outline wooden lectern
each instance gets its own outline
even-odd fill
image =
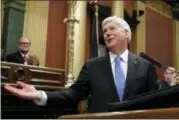
[[[169,119],[178,118],[179,120],[179,87],[177,84],[176,86],[147,93],[132,97],[127,100],[120,103],[108,103],[108,111],[110,112],[102,113],[85,114],[79,115],[72,115],[62,116],[58,118],[64,118],[73,119],[71,118],[78,119],[92,119],[94,118],[99,119],[108,118],[112,119],[116,118],[129,119],[136,119],[134,118],[143,119],[152,119],[163,118],[161,119],[171,118]]]

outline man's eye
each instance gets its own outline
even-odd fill
[[[111,30],[115,30],[115,28],[111,28]]]

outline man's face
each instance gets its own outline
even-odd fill
[[[21,38],[19,41],[19,50],[23,52],[28,52],[30,46],[30,42],[28,38]]]
[[[114,21],[110,21],[106,23],[103,26],[103,30],[104,38],[107,48],[123,47],[126,46],[127,42],[126,38],[127,36],[127,30],[123,29],[125,28],[120,27],[119,23],[118,23]]]
[[[169,83],[173,82],[172,81],[172,79],[174,79],[176,75],[175,71],[174,73],[175,69],[171,68],[169,68],[165,70],[164,74],[165,80]]]

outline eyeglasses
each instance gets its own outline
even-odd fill
[[[166,74],[172,74],[176,72],[174,72],[163,72]]]
[[[24,45],[29,45],[31,43],[27,42],[19,42],[19,44]]]

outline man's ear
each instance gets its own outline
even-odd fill
[[[126,35],[125,37],[128,41],[129,37],[129,31],[125,29],[125,35]]]

